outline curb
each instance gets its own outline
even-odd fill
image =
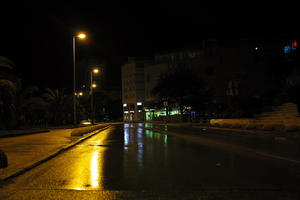
[[[10,180],[20,175],[21,175],[30,170],[55,157],[71,148],[97,134],[109,128],[111,126],[109,125],[100,129],[93,131],[90,135],[83,137],[76,141],[72,143],[67,145],[61,149],[54,153],[41,160],[38,161],[27,167],[26,167],[19,171],[5,178],[1,179],[0,178],[0,183],[2,183]]]
[[[222,133],[226,132],[233,135],[240,136],[253,137],[263,139],[261,138],[267,139],[273,141],[282,141],[280,142],[287,141],[300,142],[300,136],[295,137],[295,135],[298,135],[298,133],[288,132],[273,131],[253,130],[244,129],[232,128],[215,127],[202,125],[196,124],[190,123],[192,124],[186,124],[182,125],[157,123],[151,123],[153,124],[162,125],[166,125],[174,127],[179,126],[184,127],[182,126],[187,126],[196,129],[205,129],[215,131],[213,130],[220,132],[218,133]]]
[[[73,136],[81,136],[88,133],[92,132],[98,129],[100,128],[98,127],[104,127],[100,124],[96,125],[89,126],[73,129],[70,135]]]

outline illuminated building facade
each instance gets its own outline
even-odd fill
[[[123,113],[123,121],[144,121],[144,113],[143,109],[145,88],[144,83],[144,66],[152,60],[148,58],[143,58],[129,57],[127,63],[122,66],[122,91]]]
[[[162,53],[155,56],[154,59],[146,58],[129,57],[127,63],[122,66],[122,91],[123,113],[123,121],[152,121],[155,117],[166,116],[166,109],[158,109],[153,107],[153,103],[154,103],[160,99],[153,95],[152,91],[158,82],[161,75],[167,72],[177,65],[179,61],[184,60],[188,60],[196,57],[200,53],[197,51],[176,51],[178,52],[166,53]],[[179,115],[179,110],[175,108],[169,114],[171,115]]]

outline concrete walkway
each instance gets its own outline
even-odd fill
[[[56,154],[61,150],[73,144],[75,144],[85,138],[86,138],[98,131],[94,131],[81,136],[71,136],[71,132],[75,129],[50,129],[49,132],[44,132],[32,134],[13,137],[0,138],[0,149],[6,154],[8,161],[8,167],[6,168],[0,169],[0,181],[2,181],[17,174],[25,169],[29,169],[41,161],[46,159]],[[109,124],[103,124],[102,128],[107,127]]]

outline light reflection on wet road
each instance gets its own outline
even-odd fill
[[[300,184],[300,178],[287,168],[281,168],[263,159],[253,159],[230,152],[226,152],[196,144],[168,135],[161,134],[141,128],[142,124],[123,124],[106,130],[80,144],[68,151],[15,179],[14,183],[7,186],[9,192],[6,194],[12,194],[11,199],[17,199],[21,196],[29,198],[28,191],[39,190],[77,190],[126,191],[130,190],[147,191],[166,191],[187,190],[220,189],[247,189],[272,190],[291,189],[296,190]],[[19,192],[15,193],[16,188]]]

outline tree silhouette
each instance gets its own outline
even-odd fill
[[[17,91],[16,84],[9,80],[0,80],[0,124],[1,122],[4,126],[4,128],[13,128],[15,125],[15,116],[16,106],[15,102]]]
[[[208,94],[207,90],[206,85],[202,79],[190,68],[183,64],[181,64],[173,68],[170,68],[168,73],[161,75],[157,85],[153,88],[153,93],[158,96],[164,101],[170,102],[174,102],[179,105],[181,115],[185,114],[184,113],[184,107],[193,107],[194,109],[198,108],[200,103],[201,104],[205,102],[203,101],[207,101]]]
[[[0,127],[2,126],[5,128],[17,128],[18,124],[17,123],[17,114],[16,103],[17,97],[20,87],[20,80],[15,74],[12,67],[14,63],[5,57],[0,56]]]
[[[69,98],[65,93],[65,89],[57,89],[53,90],[49,88],[45,88],[46,92],[43,95],[43,96],[49,104],[49,108],[50,120],[53,124],[65,124],[68,118],[69,111],[70,111],[69,107],[70,104]]]
[[[40,96],[40,92],[41,92],[39,88],[35,86],[32,86],[25,89],[20,93],[19,97],[18,106],[20,114],[20,120],[23,124],[30,125],[35,125],[40,124],[38,125],[46,124],[47,122],[48,111],[49,103],[48,103]]]

